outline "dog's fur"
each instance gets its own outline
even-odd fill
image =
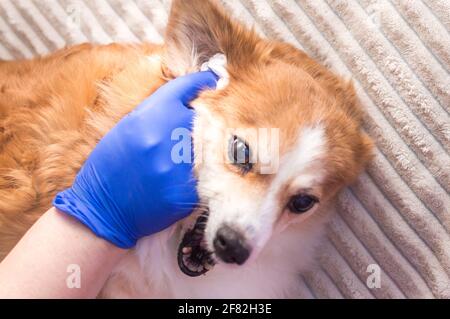
[[[206,276],[191,278],[181,273],[176,262],[177,249],[182,235],[195,217],[189,218],[156,235],[141,240],[138,245],[116,269],[103,290],[103,297],[296,297],[299,289],[299,273],[310,263],[333,200],[341,189],[355,179],[370,159],[372,142],[360,129],[362,113],[351,84],[341,79],[291,45],[262,39],[255,33],[232,21],[216,2],[199,0],[174,0],[165,46],[147,45],[121,45],[95,46],[86,44],[62,50],[49,56],[28,61],[0,62],[0,259],[4,257],[33,223],[48,209],[56,192],[69,187],[83,162],[99,140],[121,118],[169,79],[194,71],[216,53],[226,54],[230,84],[222,90],[204,92],[193,104],[198,114],[194,124],[194,146],[196,155],[202,154],[203,160],[196,160],[195,171],[198,177],[199,192],[203,205],[208,205],[210,212],[205,238],[210,248],[218,227],[226,222],[241,229],[253,249],[250,259],[242,266],[232,266],[219,262]],[[279,170],[274,174],[258,174],[258,168],[244,176],[228,163],[207,160],[212,155],[224,155],[224,150],[220,146],[227,128],[279,128]],[[289,197],[306,190],[319,198],[320,203],[304,215],[295,215],[286,208]]]

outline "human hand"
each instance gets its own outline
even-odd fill
[[[121,120],[98,144],[87,160],[78,174],[72,187],[58,194],[53,203],[56,208],[76,218],[88,227],[98,236],[122,248],[132,248],[138,239],[160,231],[190,214],[198,199],[195,187],[196,183],[192,175],[192,162],[175,164],[171,156],[172,148],[178,142],[171,140],[173,129],[181,128],[192,129],[193,110],[188,107],[188,103],[195,98],[202,88],[215,88],[217,79],[216,75],[210,71],[193,74],[178,78],[166,84],[143,102],[132,112]]]

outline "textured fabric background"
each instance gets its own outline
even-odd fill
[[[321,267],[304,275],[306,286],[305,297],[330,298],[450,298],[450,96],[450,1],[446,0],[229,0],[223,0],[224,5],[239,19],[250,25],[254,25],[261,34],[291,42],[336,72],[353,78],[361,100],[367,112],[364,128],[377,142],[376,158],[354,186],[346,190],[340,198],[337,217],[333,220],[328,233],[328,241],[321,253]],[[0,0],[0,59],[29,58],[64,46],[87,41],[102,43],[117,41],[144,41],[161,42],[171,1],[161,0],[86,0],[82,1],[60,0]],[[378,266],[381,270],[380,289],[367,284],[368,277]]]

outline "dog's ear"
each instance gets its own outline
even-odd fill
[[[250,63],[257,63],[254,60],[260,38],[253,30],[249,30],[240,24],[233,21],[225,11],[215,0],[174,0],[173,2],[165,39],[166,43],[164,61],[165,71],[169,71],[171,76],[179,76],[194,71],[198,71],[201,65],[217,53],[226,54],[228,66],[242,67]]]

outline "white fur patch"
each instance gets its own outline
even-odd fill
[[[147,56],[146,57],[150,63],[161,63],[162,60],[160,55],[156,54]]]
[[[280,162],[280,169],[269,190],[267,195],[265,205],[268,211],[275,210],[280,204],[277,199],[280,191],[287,185],[299,191],[308,189],[316,196],[321,195],[314,193],[315,186],[320,184],[325,176],[324,169],[321,159],[326,152],[326,142],[325,133],[323,127],[317,126],[315,127],[305,128],[302,130],[294,147],[291,151],[283,156]],[[300,222],[304,220],[314,213],[317,208],[313,208],[312,210],[293,219],[289,219],[289,224]],[[288,224],[278,225],[276,232],[280,232],[289,226]]]
[[[277,175],[274,187],[278,188],[294,177],[295,178],[293,183],[299,188],[311,188],[324,177],[324,171],[320,164],[319,160],[326,153],[326,141],[324,129],[319,126],[302,129],[296,144],[292,151],[284,155],[281,160],[280,169]]]

